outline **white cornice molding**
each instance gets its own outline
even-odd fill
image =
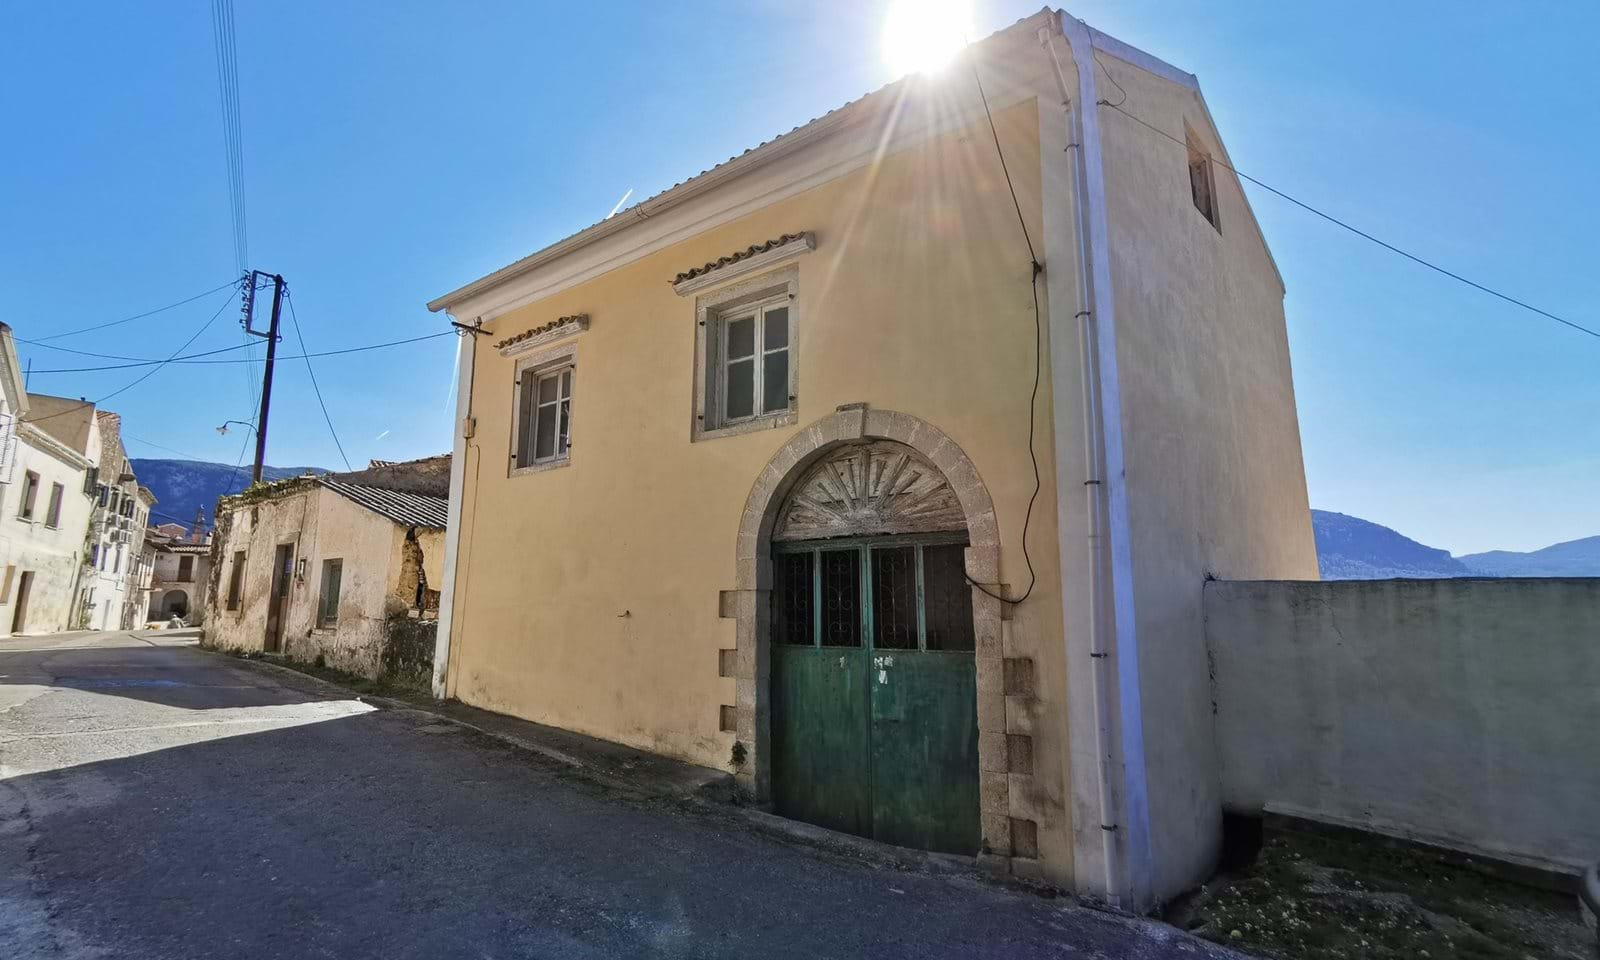
[[[814,250],[816,246],[814,235],[808,231],[793,239],[777,245],[765,251],[713,267],[693,277],[672,283],[672,288],[677,295],[685,296],[708,287],[722,284],[788,262]]]
[[[81,454],[57,440],[42,430],[26,422],[19,422],[18,427],[19,439],[30,446],[52,456],[77,469],[86,470],[94,466],[93,462]]]
[[[497,348],[500,355],[506,358],[520,357],[537,349],[582,333],[589,328],[590,322],[587,315],[578,315],[565,318],[531,335],[513,339]]]

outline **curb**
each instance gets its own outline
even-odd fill
[[[858,862],[910,872],[997,884],[1019,892],[1072,901],[1082,908],[1132,919],[1133,915],[1074,895],[1047,882],[1012,873],[1010,858],[985,854],[974,858],[903,848],[782,817],[761,808],[737,802],[731,773],[682,788],[647,779],[622,778],[568,751],[456,717],[432,703],[419,703],[380,695],[359,693],[339,684],[268,659],[238,657],[222,651],[205,651],[289,675],[385,711],[420,713],[562,765],[592,783],[635,797],[650,797],[680,801],[701,810],[736,819],[757,834]]]

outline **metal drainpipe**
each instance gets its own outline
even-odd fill
[[[1096,332],[1093,314],[1089,247],[1084,220],[1085,212],[1081,146],[1083,141],[1080,110],[1067,83],[1054,39],[1060,32],[1059,22],[1054,30],[1041,28],[1038,39],[1048,52],[1068,116],[1068,129],[1074,141],[1069,148],[1074,209],[1074,232],[1079,283],[1078,324],[1086,478],[1083,483],[1088,519],[1087,545],[1090,555],[1090,663],[1094,700],[1099,812],[1106,898],[1111,905],[1121,907],[1123,876],[1117,833],[1111,698],[1112,682],[1108,638],[1105,626],[1105,494],[1103,445]]]
[[[443,699],[455,693],[449,668],[453,634],[458,626],[457,603],[459,580],[461,528],[464,518],[466,460],[470,445],[465,434],[466,424],[472,417],[472,391],[474,386],[476,346],[475,335],[466,335],[459,347],[465,354],[458,358],[457,402],[453,430],[450,500],[455,503],[457,512],[453,529],[447,527],[441,591],[441,609],[436,631],[436,649],[432,685],[433,696]],[[447,310],[446,317],[454,320]]]

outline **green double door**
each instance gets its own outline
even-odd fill
[[[774,807],[785,816],[902,846],[960,854],[977,854],[980,840],[974,640],[970,589],[964,578],[963,541],[945,537],[906,537],[865,540],[785,543],[775,548],[771,619],[771,734]]]

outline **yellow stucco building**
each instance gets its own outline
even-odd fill
[[[1139,909],[1186,888],[1211,869],[1219,842],[1220,804],[1200,606],[1203,580],[1317,577],[1283,314],[1283,286],[1193,77],[1049,9],[976,44],[949,70],[889,85],[428,304],[474,332],[463,339],[435,690],[462,701],[727,770],[778,812],[893,842],[976,856]]]

